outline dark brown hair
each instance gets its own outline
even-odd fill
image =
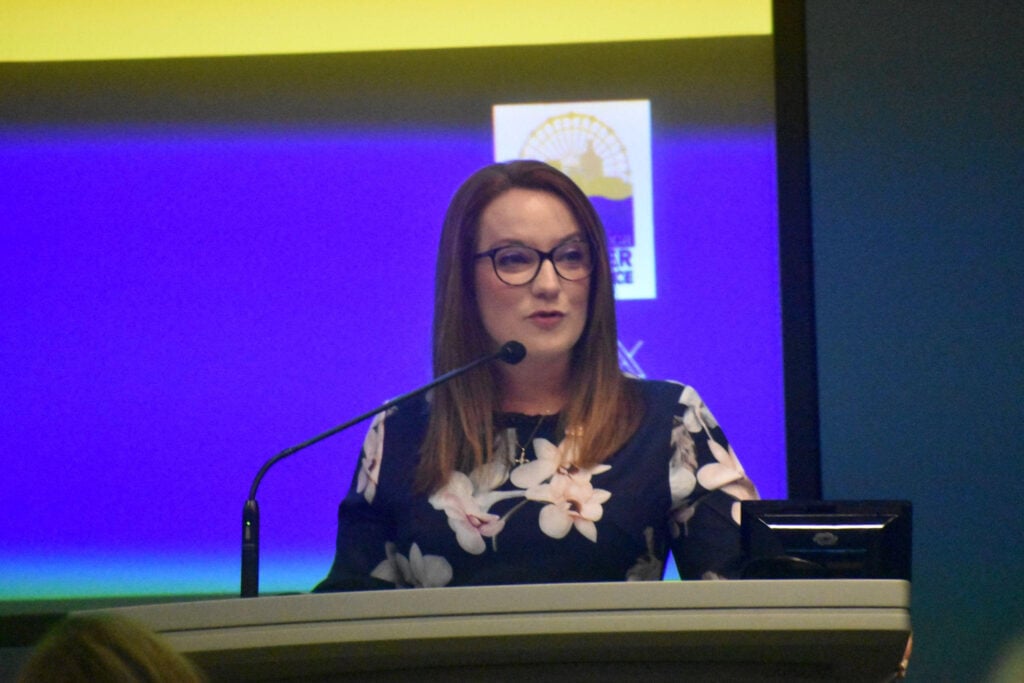
[[[613,286],[603,225],[588,198],[566,174],[540,161],[516,161],[490,165],[474,173],[456,192],[446,213],[437,258],[433,331],[433,370],[437,376],[496,350],[496,344],[507,340],[491,340],[479,314],[475,283],[474,257],[481,215],[490,203],[513,187],[549,192],[565,203],[594,252],[595,267],[590,280],[588,319],[573,351],[570,369],[570,400],[561,415],[561,429],[571,431],[577,440],[577,465],[591,467],[613,455],[637,429],[642,411],[639,398],[619,369]],[[418,488],[429,493],[442,485],[453,470],[467,471],[492,458],[493,416],[500,408],[498,367],[489,363],[442,386],[433,393],[430,420],[417,476]]]

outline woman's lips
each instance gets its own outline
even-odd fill
[[[563,313],[556,311],[539,311],[530,315],[528,319],[533,323],[539,327],[546,329],[552,328],[560,323],[564,317]]]

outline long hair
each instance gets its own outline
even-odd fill
[[[577,466],[593,467],[615,453],[637,429],[642,413],[640,398],[619,369],[613,286],[604,229],[589,199],[566,174],[540,161],[515,161],[487,166],[470,176],[455,193],[445,216],[437,258],[433,331],[433,371],[438,376],[495,350],[497,341],[489,337],[479,312],[475,282],[474,256],[482,213],[491,202],[512,188],[539,190],[554,195],[565,203],[594,252],[594,269],[590,277],[588,316],[580,338],[572,351],[569,382],[570,396],[559,426],[576,440]],[[433,394],[428,428],[417,474],[417,487],[426,493],[438,489],[453,471],[467,471],[493,458],[493,414],[500,409],[499,370],[492,362],[439,387]]]

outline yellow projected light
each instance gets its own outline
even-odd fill
[[[771,0],[634,0],[630,2],[595,3],[590,0],[523,0],[501,3],[458,0],[312,0],[285,3],[278,0],[138,0],[38,0],[7,4],[0,13],[3,37],[0,43],[0,61],[45,61],[303,53],[507,45],[525,45],[765,34],[772,32]]]

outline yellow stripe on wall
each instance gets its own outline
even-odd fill
[[[541,44],[767,34],[772,31],[771,0],[519,0],[512,2],[449,0],[85,0],[0,0],[0,61],[42,61],[303,53],[476,46]]]

